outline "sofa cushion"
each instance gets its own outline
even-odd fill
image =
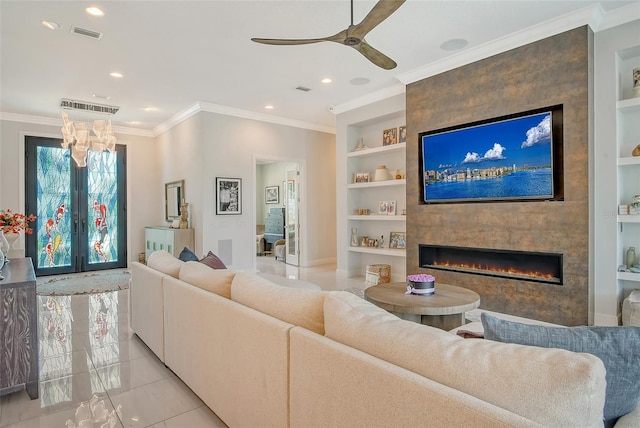
[[[187,247],[184,247],[180,254],[178,258],[183,261],[185,262],[192,261],[198,261],[199,259],[197,255]]]
[[[325,299],[325,333],[327,337],[414,372],[447,386],[451,387],[518,414],[546,426],[602,426],[605,391],[605,370],[601,361],[592,355],[575,353],[557,349],[548,349],[482,340],[466,340],[445,331],[400,319],[349,292],[330,292]],[[425,296],[415,296],[419,300]]]
[[[192,285],[211,292],[226,298],[231,298],[231,284],[236,272],[228,269],[213,269],[197,261],[185,262],[179,272],[179,279]]]
[[[553,327],[530,325],[500,319],[483,313],[482,320],[486,339],[503,342],[537,346],[548,348],[557,348],[593,354],[602,360],[606,369],[606,397],[604,409],[604,418],[607,423],[614,422],[618,418],[634,410],[640,402],[640,327]]]
[[[226,266],[219,257],[214,254],[213,252],[209,251],[207,255],[202,259],[201,258],[200,262],[209,267],[213,269],[226,269]]]
[[[147,265],[151,268],[171,276],[178,279],[180,269],[184,263],[184,262],[175,257],[171,254],[165,250],[159,250],[153,252],[149,257],[147,261]]]
[[[256,275],[247,273],[236,273],[231,286],[231,299],[259,311],[294,325],[300,326],[320,334],[324,334],[324,324],[323,307],[325,292],[313,290],[284,287]]]

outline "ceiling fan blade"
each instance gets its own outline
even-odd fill
[[[396,62],[379,51],[372,47],[363,39],[359,44],[352,46],[352,47],[360,52],[364,56],[376,65],[384,69],[389,70],[394,68],[397,66]]]
[[[325,38],[311,39],[276,39],[256,38],[252,38],[251,40],[258,43],[273,45],[296,45],[309,44],[327,41],[329,40]]]
[[[349,36],[363,39],[369,31],[370,31],[396,11],[406,0],[380,0],[360,23],[350,27]]]
[[[343,30],[343,31],[331,36],[319,38],[307,39],[278,39],[256,38],[251,38],[251,40],[258,43],[274,45],[297,45],[317,43],[322,42],[329,41],[338,42],[342,43],[342,42],[347,36],[347,30]]]

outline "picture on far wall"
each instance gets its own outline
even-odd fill
[[[279,202],[279,186],[268,186],[266,187],[265,188],[265,203],[268,204],[278,204]]]
[[[241,207],[242,195],[242,182],[241,178],[230,178],[216,177],[216,215],[237,215],[242,213]]]
[[[396,128],[391,128],[383,131],[383,146],[393,145],[398,143],[398,133],[397,135],[398,129]]]

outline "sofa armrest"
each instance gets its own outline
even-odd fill
[[[164,350],[164,331],[163,310],[164,304],[162,284],[164,278],[169,276],[140,263],[134,261],[131,266],[132,275],[130,285],[130,320],[132,329],[158,357],[161,361],[165,361]]]

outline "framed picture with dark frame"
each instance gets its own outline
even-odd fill
[[[265,203],[268,204],[278,204],[279,202],[279,186],[268,186],[266,187],[265,188]]]
[[[241,178],[232,178],[216,177],[216,215],[237,215],[242,214],[242,182]]]

